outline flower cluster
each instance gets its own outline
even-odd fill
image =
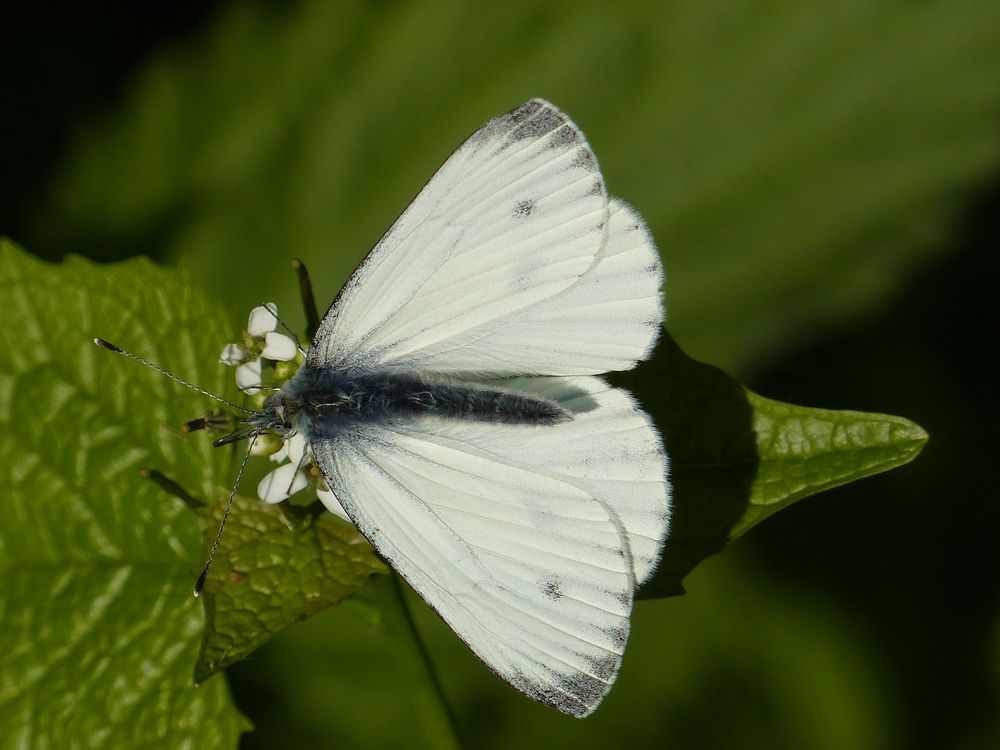
[[[220,363],[236,367],[236,379],[238,387],[247,394],[253,395],[259,392],[262,385],[262,373],[264,361],[285,362],[295,360],[297,356],[296,342],[288,336],[276,331],[278,321],[277,306],[272,302],[252,308],[243,345],[233,343],[227,344],[220,356]]]
[[[292,376],[301,362],[297,344],[292,338],[276,331],[279,320],[277,306],[272,302],[254,308],[250,314],[246,333],[242,344],[228,343],[220,355],[220,363],[235,367],[237,385],[244,392],[257,398],[263,387],[263,370],[274,362],[275,385],[279,385]],[[345,520],[350,521],[316,466],[311,451],[304,437],[300,433],[292,432],[282,437],[273,434],[261,435],[255,442],[251,451],[255,455],[266,456],[280,466],[267,474],[258,484],[257,495],[269,504],[279,503],[309,486],[312,477],[316,477],[315,488],[317,497],[329,511]]]

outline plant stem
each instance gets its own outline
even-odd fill
[[[414,697],[419,718],[423,726],[428,742],[428,746],[445,750],[458,750],[461,746],[458,738],[457,725],[428,652],[420,636],[406,600],[402,581],[393,570],[386,576],[376,576],[373,582],[377,594],[387,633],[396,646],[400,667],[404,670],[415,688]]]

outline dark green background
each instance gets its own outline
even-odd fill
[[[487,118],[537,94],[566,109],[590,137],[611,187],[643,212],[660,244],[667,273],[668,328],[692,355],[720,364],[759,393],[794,403],[902,414],[927,428],[932,441],[914,465],[830,492],[779,514],[689,577],[687,596],[639,604],[620,682],[596,716],[581,723],[533,705],[494,680],[427,611],[419,617],[466,738],[477,747],[603,745],[694,747],[995,747],[1000,741],[1000,620],[994,469],[995,376],[985,361],[995,347],[996,252],[1000,235],[1000,14],[965,3],[843,3],[835,10],[812,4],[715,2],[542,6],[515,3],[490,12],[455,3],[333,4],[322,14],[311,4],[174,3],[169,12],[131,5],[108,11],[81,8],[3,19],[0,232],[46,258],[74,252],[105,260],[144,253],[168,263],[185,254],[195,274],[241,312],[268,296],[291,310],[296,289],[286,261],[297,254],[314,268],[321,305],[449,150]],[[414,743],[407,687],[384,640],[354,607],[327,613],[292,629],[228,676],[238,703],[258,726],[247,747],[308,745],[371,747]],[[327,138],[312,128],[331,122]]]

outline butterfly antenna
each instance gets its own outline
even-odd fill
[[[195,597],[199,597],[206,582],[209,571],[215,556],[237,491],[256,440],[262,432],[258,431],[252,435],[246,454],[243,459],[223,514],[218,531],[212,546],[205,566],[198,578],[193,593]]]
[[[147,360],[124,350],[100,338],[94,338],[94,343],[105,349],[119,354],[138,362],[183,385],[238,410],[251,414],[258,413],[253,410],[234,403],[199,387],[183,379]]]

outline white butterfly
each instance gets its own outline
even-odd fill
[[[630,368],[651,353],[662,324],[662,264],[639,216],[623,203],[608,197],[596,159],[580,129],[549,102],[536,99],[488,122],[451,155],[351,276],[324,317],[302,370],[269,404],[287,413],[278,423],[303,432],[338,502],[376,549],[495,673],[530,697],[579,717],[593,712],[617,675],[628,633],[634,590],[652,573],[667,533],[670,506],[666,456],[658,433],[630,395],[591,375]],[[421,377],[429,387],[410,389],[428,396],[426,407],[408,411],[390,403],[373,404],[369,416],[343,417],[343,409],[365,409],[365,396],[326,409],[327,426],[310,406],[337,378],[319,379],[311,370],[362,375],[366,378]],[[463,418],[429,400],[441,382],[527,396],[566,411],[560,420],[490,417],[489,410]]]
[[[485,124],[453,153],[354,272],[324,317],[302,368],[225,442],[270,431],[303,434],[338,503],[374,547],[494,672],[529,697],[581,718],[594,710],[615,681],[627,638],[634,591],[653,572],[667,533],[670,510],[666,455],[655,427],[630,395],[593,375],[632,368],[651,353],[663,321],[661,261],[644,224],[626,204],[609,198],[595,157],[579,128],[554,106],[537,98]]]

